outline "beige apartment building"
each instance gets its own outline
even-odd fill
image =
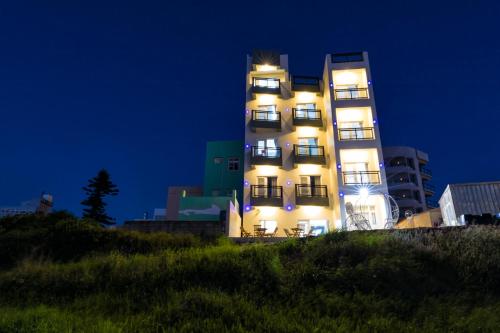
[[[347,219],[351,206],[361,211],[368,220],[372,229],[383,228],[387,220],[387,207],[386,203],[387,187],[371,77],[367,53],[330,54],[326,55],[323,78],[296,76],[290,74],[288,66],[288,56],[266,51],[257,51],[247,57],[244,178],[243,215],[243,228],[250,233],[260,227],[271,233],[277,229],[277,236],[285,236],[285,232],[299,227],[306,234],[320,234],[338,228],[351,229]]]

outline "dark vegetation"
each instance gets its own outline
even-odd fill
[[[106,208],[107,204],[104,200],[105,197],[118,195],[119,191],[116,185],[112,183],[111,178],[107,170],[101,169],[96,176],[89,180],[87,185],[83,189],[87,197],[80,203],[85,207],[83,211],[83,217],[93,220],[104,226],[112,225],[116,223],[114,219],[106,214]]]
[[[499,332],[500,325],[500,230],[492,226],[481,226],[458,229],[332,233],[316,239],[297,239],[278,244],[235,245],[225,239],[214,240],[167,234],[143,234],[114,230],[106,230],[90,222],[76,219],[62,212],[42,219],[31,216],[0,220],[0,332],[164,332],[462,332]]]

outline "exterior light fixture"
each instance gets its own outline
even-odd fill
[[[342,197],[344,197],[344,193],[343,192],[339,192],[339,196]]]
[[[377,120],[375,118],[373,121],[373,124],[377,124]]]
[[[245,148],[248,149],[250,148],[250,144],[245,144]]]
[[[364,187],[363,187],[359,189],[359,194],[360,196],[365,198],[369,196],[369,192],[370,193],[368,188]]]
[[[368,80],[368,85],[371,85],[372,83],[372,81],[370,80]]]
[[[246,179],[244,182],[244,186],[247,187],[249,186],[249,183]]]
[[[379,163],[379,167],[382,168],[384,167],[384,164],[383,163]]]
[[[333,87],[333,83],[330,83],[330,87]]]
[[[246,115],[250,115],[248,114],[250,113],[248,109],[246,109],[245,112]]]
[[[285,183],[289,186],[291,185],[291,181],[289,180]]]
[[[337,164],[337,168],[340,169],[341,169],[341,164]]]
[[[246,205],[245,207],[245,211],[248,212],[251,210],[251,206],[250,205]]]
[[[335,120],[333,123],[334,126],[337,126],[337,122]]]
[[[288,108],[285,109],[287,113],[288,112],[291,110]]]
[[[290,143],[288,142],[285,144],[288,149],[290,147]]]
[[[288,211],[292,211],[293,210],[293,206],[290,204],[289,203],[286,207],[287,212]]]

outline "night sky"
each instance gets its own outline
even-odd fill
[[[194,185],[202,183],[205,142],[209,140],[243,139],[246,55],[255,48],[274,49],[289,54],[290,73],[298,75],[321,75],[326,53],[365,50],[369,52],[383,145],[411,145],[428,152],[438,197],[447,183],[500,180],[500,109],[498,105],[500,68],[500,4],[496,1],[341,1],[309,1],[233,1],[226,3],[207,1],[136,1],[132,2],[52,1],[1,1],[0,15],[0,206],[17,204],[47,191],[54,195],[56,207],[81,215],[82,186],[101,168],[107,168],[122,192],[110,202],[109,212],[120,222],[127,218],[141,217],[143,211],[165,206],[168,185]]]

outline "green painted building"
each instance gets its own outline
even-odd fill
[[[237,199],[239,203],[243,203],[243,174],[244,152],[244,145],[242,141],[212,141],[207,142],[206,151],[205,170],[203,192],[204,197],[219,196],[231,197],[233,189],[237,191]]]

